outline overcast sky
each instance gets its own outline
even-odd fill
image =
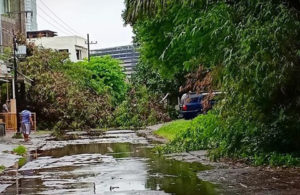
[[[38,22],[38,30],[52,30],[58,32],[58,35],[62,36],[75,34],[86,37],[89,32],[91,41],[98,41],[98,45],[93,45],[92,48],[101,48],[119,46],[130,44],[132,44],[132,28],[129,26],[124,27],[121,16],[124,5],[123,0],[37,0]]]

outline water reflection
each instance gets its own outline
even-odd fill
[[[156,195],[160,190],[166,193],[183,195],[184,194],[194,195],[207,194],[216,194],[213,184],[199,180],[195,173],[209,168],[197,163],[188,163],[170,160],[155,154],[150,149],[140,145],[135,145],[127,143],[116,143],[114,144],[99,144],[77,145],[70,145],[63,148],[43,152],[38,159],[28,163],[22,168],[20,173],[22,176],[18,183],[19,194],[60,194],[64,193],[71,194],[101,194],[115,192],[119,192],[123,194],[132,194],[136,191],[139,195],[151,192]],[[5,193],[15,192],[16,186],[11,186]]]

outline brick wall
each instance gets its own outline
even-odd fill
[[[16,24],[15,20],[7,17],[2,16],[1,18],[2,28],[2,45],[5,47],[11,47],[14,45],[12,44],[13,38],[13,33],[11,33],[15,30]]]

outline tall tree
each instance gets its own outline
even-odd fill
[[[209,70],[220,70],[218,74],[212,76],[219,80],[226,97],[220,106],[220,116],[226,125],[224,139],[228,139],[228,145],[224,146],[228,151],[235,151],[242,150],[244,146],[251,146],[251,150],[299,151],[300,145],[297,141],[300,137],[300,106],[299,102],[300,96],[300,49],[300,22],[299,3],[287,0],[248,0],[244,1],[218,0],[197,0],[153,1],[149,4],[144,1],[126,1],[126,9],[123,16],[126,22],[133,26],[137,41],[140,45],[142,60],[156,67],[162,74],[171,78],[184,70],[195,71],[200,66]],[[245,127],[242,123],[249,124]]]

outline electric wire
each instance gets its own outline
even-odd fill
[[[48,5],[47,7],[47,4],[42,1],[44,0],[40,0],[40,1],[53,15],[67,27],[73,32],[74,32],[74,33],[79,35],[81,33],[79,33],[75,30],[68,24],[65,22],[59,17],[55,14],[55,12],[50,9]]]
[[[39,17],[52,26],[56,28],[66,35],[70,35],[70,33],[68,32],[67,32],[54,24],[53,23],[49,21],[39,14],[37,14]],[[71,34],[71,36],[72,35],[74,34]]]
[[[59,26],[61,26],[59,27],[65,30],[65,32],[68,32],[73,35],[77,34],[73,32],[67,28],[63,25],[57,22],[57,20],[50,15],[48,14],[47,13],[45,10],[38,6],[39,10],[43,12],[41,13],[44,13],[48,18],[52,19],[53,22]]]

